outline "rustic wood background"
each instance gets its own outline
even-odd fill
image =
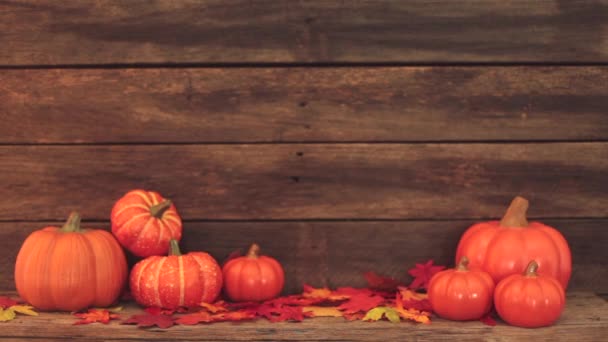
[[[20,244],[30,232],[50,224],[60,224],[70,210],[81,210],[87,226],[109,228],[109,212],[115,200],[132,188],[153,189],[174,200],[185,221],[184,250],[207,250],[220,260],[255,241],[284,264],[287,276],[286,293],[299,291],[303,282],[318,286],[365,285],[362,273],[371,270],[407,281],[406,269],[431,257],[439,264],[451,264],[458,238],[472,222],[500,217],[514,195],[523,195],[531,200],[530,217],[553,225],[567,237],[573,253],[574,270],[570,289],[608,293],[608,33],[608,1],[288,1],[42,1],[0,0],[0,290],[14,290],[13,267]]]

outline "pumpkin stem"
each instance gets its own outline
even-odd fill
[[[80,228],[81,220],[80,214],[74,211],[75,212],[71,212],[66,222],[62,227],[60,230],[63,232],[80,232]]]
[[[152,216],[160,219],[166,210],[170,208],[172,204],[171,200],[166,199],[161,202],[160,203],[155,205],[150,208],[150,212]]]
[[[528,226],[528,222],[526,217],[526,213],[529,205],[529,201],[522,197],[518,196],[513,199],[505,214],[500,222],[500,226],[505,227],[524,227]]]
[[[456,270],[459,271],[468,271],[468,268],[469,260],[466,256],[462,256],[460,260],[456,267]]]
[[[530,277],[536,277],[537,275],[537,271],[539,266],[537,262],[534,260],[532,260],[528,265],[524,273],[525,276]]]
[[[253,243],[250,247],[247,254],[247,257],[252,258],[258,258],[260,250],[259,244]]]
[[[169,243],[170,243],[169,255],[176,256],[181,256],[182,254],[179,247],[178,241],[174,239],[171,239]]]

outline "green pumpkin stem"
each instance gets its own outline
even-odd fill
[[[460,260],[456,267],[456,270],[459,271],[467,271],[469,270],[468,268],[469,260],[466,256],[462,256]]]
[[[524,227],[528,226],[528,223],[526,215],[527,210],[529,206],[529,201],[522,197],[518,196],[513,199],[505,214],[500,222],[500,226],[505,227]]]
[[[65,223],[60,230],[67,233],[70,232],[80,232],[81,218],[80,214],[74,211],[75,212],[71,212],[68,218]]]
[[[180,250],[178,241],[174,239],[171,239],[170,242],[169,256],[181,256],[182,254]]]
[[[534,260],[532,260],[528,265],[524,273],[525,276],[530,277],[535,277],[538,275],[537,272],[539,266],[537,262]]]
[[[257,258],[259,257],[260,249],[259,245],[255,243],[253,243],[250,247],[247,254],[247,257],[252,258]]]
[[[160,203],[155,205],[150,208],[150,212],[152,216],[160,219],[163,215],[166,210],[170,208],[172,204],[171,200],[166,199],[161,202]]]

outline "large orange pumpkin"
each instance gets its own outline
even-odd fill
[[[124,287],[128,273],[125,255],[119,244],[111,234],[105,230],[80,228],[80,216],[73,212],[63,227],[47,227],[34,232],[27,237],[18,254],[15,267],[15,282],[18,293],[24,300],[40,310],[76,311],[92,306],[104,307],[112,304],[119,296]]]
[[[223,279],[220,267],[214,258],[205,252],[193,252],[182,255],[176,240],[170,240],[170,251],[169,256],[152,256],[142,260],[133,267],[130,277],[130,285],[131,293],[137,303],[145,307],[158,307],[170,309],[181,307],[194,307],[203,302],[208,303],[214,301],[220,293]]]
[[[463,234],[457,247],[456,260],[460,260],[464,255],[468,257],[470,261],[469,265],[470,269],[482,269],[491,275],[495,283],[510,275],[523,273],[530,260],[536,260],[539,266],[539,274],[555,277],[565,289],[570,279],[572,266],[571,253],[567,242],[560,232],[553,228],[539,222],[528,222],[526,216],[528,201],[521,197],[515,197],[501,221],[492,221],[478,223],[472,226]]]
[[[112,232],[124,247],[135,255],[141,257],[146,257],[154,255],[166,255],[169,249],[169,241],[173,239],[180,240],[182,233],[182,222],[175,207],[170,200],[164,199],[158,192],[139,190],[134,190],[129,192],[116,202],[111,212]]]

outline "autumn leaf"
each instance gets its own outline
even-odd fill
[[[183,315],[176,319],[175,322],[176,324],[185,325],[195,325],[201,323],[206,323],[213,322],[213,320],[212,315],[205,311],[200,311],[194,313]]]
[[[388,319],[391,323],[396,323],[400,322],[400,316],[398,312],[394,309],[389,307],[376,307],[376,308],[369,310],[363,318],[362,320],[367,321],[378,321],[384,317]]]
[[[17,313],[30,316],[38,316],[37,312],[32,309],[35,309],[31,306],[27,305],[13,305],[8,309],[12,310]]]
[[[493,318],[491,313],[488,313],[479,320],[486,325],[491,326],[496,326],[497,324],[496,320]]]
[[[306,306],[302,308],[306,317],[343,317],[343,313],[335,307],[329,306]]]
[[[5,309],[18,304],[18,302],[17,301],[5,296],[0,296],[0,308]]]
[[[417,322],[425,324],[430,324],[430,313],[425,311],[421,311],[414,308],[410,308],[404,307],[404,302],[401,293],[397,293],[395,300],[395,309],[403,319],[411,320]]]
[[[0,322],[4,322],[12,320],[16,317],[16,312],[9,308],[7,309],[0,308]]]
[[[165,309],[158,307],[147,307],[143,310],[146,312],[151,315],[167,315],[169,316],[174,314],[175,312],[180,310],[181,309],[176,310],[170,309]]]
[[[254,312],[248,311],[232,311],[230,312],[219,313],[219,314],[213,316],[214,321],[228,321],[235,322],[233,321],[251,320],[256,318],[256,314]]]
[[[263,303],[255,311],[258,316],[263,317],[267,319],[272,322],[293,321],[301,321],[304,319],[304,315],[302,307],[298,306],[276,306],[271,303]]]
[[[423,264],[416,263],[415,267],[409,270],[408,269],[408,274],[415,278],[414,279],[409,286],[410,288],[415,289],[421,288],[426,289],[428,288],[428,284],[432,276],[436,273],[446,268],[443,266],[439,266],[433,265],[433,261],[432,259]]]
[[[160,314],[155,315],[147,313],[146,314],[134,315],[127,319],[121,324],[137,324],[138,327],[151,327],[156,326],[162,329],[167,329],[175,324],[171,316]]]
[[[364,273],[364,276],[367,282],[370,289],[373,289],[385,291],[392,291],[396,290],[399,285],[403,285],[399,281],[393,278],[381,276],[372,271]]]
[[[200,306],[206,310],[211,313],[224,312],[228,311],[228,310],[225,306],[225,302],[223,301],[216,301],[218,302],[212,304],[208,303],[200,303]]]
[[[407,309],[416,309],[422,311],[426,311],[431,312],[432,308],[428,299],[428,295],[424,293],[418,293],[409,289],[405,287],[398,287],[399,292],[398,293],[401,297],[402,306]]]
[[[74,317],[75,316],[81,319],[73,324],[76,325],[96,323],[108,324],[111,320],[119,318],[119,315],[115,313],[111,313],[108,309],[93,309],[88,310],[87,312],[79,313],[74,313]]]
[[[304,287],[304,291],[302,295],[303,298],[321,299],[331,301],[338,301],[346,299],[350,296],[342,294],[336,294],[328,288],[314,288],[310,286],[305,284]]]
[[[369,295],[364,293],[362,294],[357,294],[352,296],[345,302],[338,306],[338,309],[343,311],[346,313],[355,313],[361,311],[366,312],[384,303],[386,301],[383,297],[375,295]]]

